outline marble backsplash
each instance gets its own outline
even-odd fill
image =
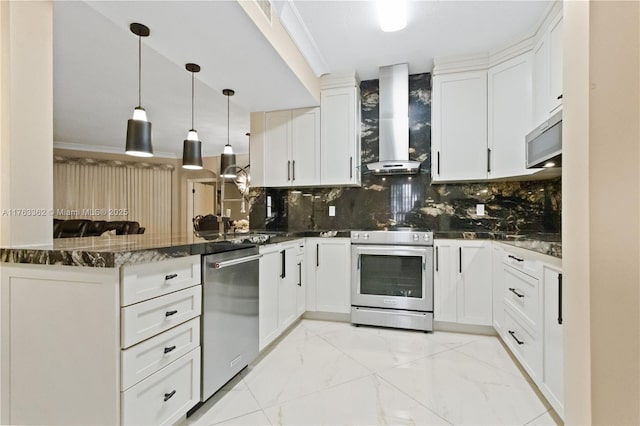
[[[482,231],[520,233],[560,233],[561,211],[561,178],[549,180],[439,184],[431,184],[431,75],[427,73],[409,76],[409,158],[422,163],[420,174],[412,176],[375,176],[367,172],[365,164],[378,159],[378,79],[361,82],[362,110],[362,188],[301,188],[297,189],[252,188],[250,218],[251,228],[293,231],[333,229],[382,229],[392,227],[408,226],[443,231]],[[476,204],[485,204],[485,216],[476,216]],[[267,196],[271,198],[272,216],[266,217]],[[328,216],[329,206],[335,206],[336,216]]]

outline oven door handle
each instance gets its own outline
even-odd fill
[[[227,267],[236,265],[252,261],[257,260],[263,257],[262,253],[257,255],[254,255],[231,260],[227,261],[217,262],[207,262],[207,266],[213,266],[214,269],[221,269]]]

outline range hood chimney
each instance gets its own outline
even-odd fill
[[[420,162],[409,160],[409,135],[408,112],[409,97],[408,78],[408,63],[389,66],[380,67],[379,88],[379,161],[367,164],[368,170],[379,175],[402,174],[414,174],[419,172]]]

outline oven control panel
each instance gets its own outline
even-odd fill
[[[433,232],[429,231],[381,231],[376,230],[372,231],[351,231],[351,244],[388,244],[429,246],[433,244]]]

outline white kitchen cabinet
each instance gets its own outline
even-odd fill
[[[432,127],[432,177],[434,182],[476,180],[487,178],[487,71],[459,72],[433,76]]]
[[[492,246],[492,275],[493,273],[492,282],[492,302],[493,322],[493,326],[499,335],[502,331],[503,320],[504,314],[503,306],[504,288],[504,281],[503,262],[504,251],[501,246],[494,244]]]
[[[256,186],[279,187],[304,186],[320,185],[320,108],[305,108],[303,109],[276,111],[261,113],[252,113],[251,118],[252,137],[251,145],[252,183]]]
[[[299,288],[298,284],[300,273],[298,262],[299,244],[304,240],[295,240],[290,242],[279,244],[271,244],[260,247],[260,252],[263,256],[260,260],[259,305],[259,349],[261,350],[274,340],[292,324],[304,311],[300,311],[298,307]]]
[[[321,127],[320,178],[322,186],[337,185],[360,186],[361,182],[360,173],[361,142],[360,137],[360,91],[358,78],[352,74],[348,76],[336,75],[329,75],[321,77]]]
[[[306,295],[307,281],[305,253],[305,244],[302,240],[298,245],[296,257],[297,276],[296,281],[297,286],[296,293],[296,316],[299,317],[306,311]]]
[[[259,349],[261,350],[271,342],[279,335],[278,322],[278,305],[279,297],[278,292],[280,283],[279,275],[281,266],[280,261],[280,254],[276,245],[272,247],[268,245],[260,247],[260,252],[263,256],[259,262]]]
[[[564,400],[563,335],[562,288],[562,273],[560,269],[551,265],[543,264],[542,269],[543,290],[544,294],[543,313],[543,369],[541,391],[554,408],[560,417],[564,418]]]
[[[350,313],[351,309],[350,300],[350,269],[351,247],[349,238],[308,238],[306,250],[307,254],[307,310],[332,313]]]
[[[549,116],[554,113],[562,106],[562,70],[563,66],[562,61],[563,56],[562,41],[562,15],[559,13],[551,23],[548,32],[549,54]]]
[[[476,325],[492,325],[492,258],[491,245],[490,241],[468,240],[436,240],[433,245],[438,257],[436,264],[438,271],[434,271],[434,319],[440,321]]]
[[[538,171],[534,169],[526,169],[525,147],[524,143],[526,134],[533,128],[532,111],[532,53],[528,52],[490,68],[488,72],[488,175],[488,179],[529,175]]]
[[[298,278],[297,255],[297,244],[283,244],[279,254],[281,263],[280,268],[278,296],[278,327],[281,332],[294,322],[297,317],[297,286]]]
[[[533,50],[533,115],[534,121],[532,128],[542,123],[557,111],[562,105],[562,14],[560,10],[550,21],[548,25],[541,34]]]

